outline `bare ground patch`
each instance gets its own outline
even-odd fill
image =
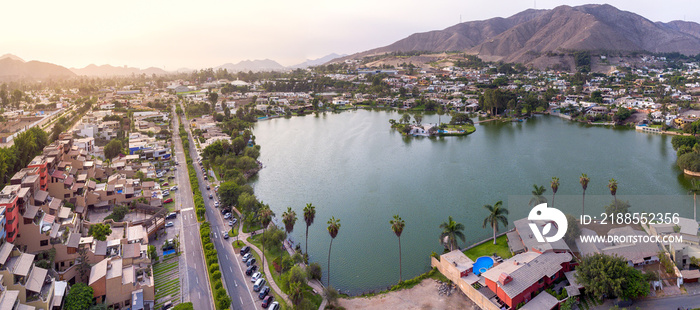
[[[438,294],[437,286],[435,280],[431,279],[426,279],[412,288],[371,297],[359,297],[347,299],[339,299],[338,304],[347,309],[452,309],[456,310],[460,309],[475,310],[480,309],[459,290],[454,291],[450,296],[442,296]]]

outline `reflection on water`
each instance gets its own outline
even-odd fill
[[[428,138],[405,137],[390,128],[389,119],[399,119],[401,114],[397,112],[356,110],[337,114],[323,113],[318,117],[301,117],[268,120],[255,124],[256,141],[262,146],[260,159],[265,167],[253,183],[257,197],[269,204],[278,216],[290,206],[300,218],[291,237],[303,247],[305,228],[302,216],[305,203],[314,203],[317,211],[315,223],[309,227],[309,252],[311,261],[319,262],[326,269],[329,240],[325,222],[332,216],[341,219],[342,227],[333,244],[331,283],[344,291],[355,293],[394,285],[398,277],[398,243],[387,222],[397,213],[407,222],[402,237],[404,278],[411,278],[429,269],[429,253],[443,251],[437,240],[440,232],[438,226],[450,216],[465,225],[466,245],[488,238],[492,231],[481,227],[486,214],[483,205],[503,200],[510,210],[510,221],[526,216],[530,208],[527,204],[533,183],[545,186],[547,199],[551,199],[550,180],[554,175],[560,178],[560,186],[557,195],[557,207],[567,213],[580,214],[582,190],[578,178],[584,172],[591,178],[586,195],[586,211],[600,212],[612,199],[607,188],[608,180],[614,178],[619,182],[618,195],[627,197],[636,212],[643,212],[642,200],[635,195],[677,195],[677,201],[657,202],[668,211],[692,217],[692,196],[686,195],[689,182],[674,165],[676,156],[667,137],[636,132],[627,128],[615,128],[574,123],[552,116],[539,116],[520,122],[509,123],[489,122],[476,125],[476,132],[468,136]],[[449,122],[449,115],[424,114],[423,123]]]

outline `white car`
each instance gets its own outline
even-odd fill
[[[170,191],[174,191],[178,190],[178,187],[176,186],[174,186],[170,188]]]
[[[260,279],[262,275],[261,272],[257,272],[253,274],[251,278],[251,282],[254,283],[259,279]]]
[[[168,227],[172,227],[174,226],[173,222],[167,222],[165,225],[166,229]]]
[[[217,209],[220,205],[218,201],[215,202],[215,207],[217,207]]]
[[[231,213],[227,213],[224,215],[224,219],[228,219],[231,218]]]

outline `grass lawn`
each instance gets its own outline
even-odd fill
[[[491,240],[486,242],[480,245],[465,251],[464,252],[466,256],[475,261],[480,257],[485,256],[490,256],[494,253],[505,259],[512,257],[509,249],[507,244],[506,235],[496,238],[497,243],[495,246]]]
[[[160,262],[153,265],[153,274],[155,287],[157,290],[155,297],[155,301],[161,301],[156,304],[157,308],[161,307],[163,303],[169,300],[175,304],[179,303],[180,297],[180,282],[178,264],[179,266],[178,256],[174,255],[164,259],[162,257]]]
[[[453,125],[447,124],[446,128],[444,129],[449,130],[463,130],[466,132],[463,134],[468,134],[472,133],[476,130],[474,125],[467,124],[461,125]]]
[[[243,232],[246,233],[248,233],[252,231],[256,231],[262,229],[262,226],[258,223],[256,223],[252,225],[248,222],[244,222],[243,228]]]

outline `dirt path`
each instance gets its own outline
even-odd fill
[[[460,291],[456,290],[448,297],[438,295],[435,279],[426,279],[413,288],[366,298],[339,299],[338,304],[347,309],[431,309],[478,310],[479,308]]]

